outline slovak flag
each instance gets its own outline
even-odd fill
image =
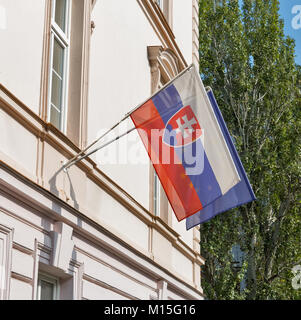
[[[146,149],[176,217],[180,221],[198,212],[225,194],[241,180],[237,171],[226,142],[199,75],[194,65],[192,65],[154,95],[146,102],[131,113],[131,118],[135,125]]]
[[[232,188],[224,195],[213,202],[202,210],[186,219],[186,228],[187,230],[199,224],[206,222],[211,219],[215,216],[231,209],[255,200],[257,200],[238,154],[227,127],[220,110],[219,109],[215,98],[213,93],[211,89],[208,92],[208,96],[214,111],[219,123],[238,172],[240,176],[241,181]]]

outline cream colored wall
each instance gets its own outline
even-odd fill
[[[37,148],[37,140],[35,136],[24,130],[24,128],[16,121],[0,109],[0,126],[1,130],[0,141],[0,151],[5,153],[9,157],[14,160],[14,161],[31,175],[35,172],[36,168]]]
[[[178,222],[176,217],[173,213],[172,216],[172,228],[180,235],[182,240],[190,247],[192,248],[193,246],[193,229],[187,230],[186,229],[186,222],[187,221],[183,220],[180,222]]]
[[[172,231],[152,215],[147,212],[132,199],[105,177],[87,161],[83,161],[81,166],[72,166],[66,173],[60,169],[62,161],[66,161],[65,153],[70,148],[65,144],[50,130],[46,133],[37,117],[33,118],[27,114],[27,125],[19,119],[14,119],[17,114],[26,116],[26,112],[15,102],[9,99],[7,95],[0,90],[0,105],[3,118],[2,123],[9,124],[5,128],[10,132],[14,132],[16,137],[27,137],[28,141],[23,145],[14,143],[6,134],[6,141],[2,139],[0,154],[0,160],[32,181],[49,191],[62,201],[58,203],[48,200],[40,199],[40,195],[34,195],[33,190],[23,185],[18,189],[29,196],[34,203],[39,202],[50,207],[57,218],[61,217],[73,224],[80,225],[85,231],[90,232],[91,227],[87,224],[83,225],[76,216],[71,216],[62,205],[63,201],[84,215],[96,222],[98,226],[113,233],[120,241],[124,241],[129,247],[139,251],[142,255],[154,261],[173,274],[199,289],[198,285],[194,276],[195,272],[203,262],[200,257],[196,258],[195,252],[186,237],[193,234],[182,229],[180,238],[176,232]],[[24,231],[14,233],[14,242],[17,238],[23,245],[27,243],[29,234],[25,222],[12,222],[8,220],[1,224],[9,228],[17,227]],[[19,211],[14,202],[10,201],[8,206],[15,212]],[[36,223],[41,223],[40,216],[35,216]],[[3,172],[0,172],[0,184],[3,179]],[[12,186],[17,187],[15,180],[10,182]],[[178,267],[182,258],[183,268]],[[26,217],[28,213],[23,212],[22,216]],[[16,139],[16,141],[24,141],[24,139]],[[12,110],[12,114],[8,114],[9,110]],[[41,242],[45,243],[45,239]]]
[[[90,77],[89,98],[88,141],[93,141],[96,137],[99,129],[108,128],[120,119],[126,113],[150,95],[150,69],[146,52],[147,46],[160,45],[160,41],[135,0],[128,1],[97,1],[92,14],[92,20],[97,24],[91,39]],[[97,153],[94,159],[102,163],[98,166],[110,177],[146,208],[149,209],[149,163],[148,156],[136,132],[133,132]],[[176,39],[188,63],[192,61],[192,1],[174,0],[173,9],[173,23]],[[172,221],[172,227],[179,233],[186,244],[191,247],[193,242],[193,230],[186,231],[185,222],[178,223],[173,214]],[[123,158],[131,161],[135,157],[146,164],[130,164],[132,163],[114,165],[104,164],[119,157],[122,152]],[[133,126],[131,120],[125,122],[107,138],[103,140],[105,142],[124,132]],[[191,1],[191,6],[186,3]]]
[[[69,207],[61,207],[60,202],[45,191],[41,192],[35,186],[28,184],[26,180],[14,177],[0,166],[0,237],[8,244],[3,249],[2,256],[7,257],[11,261],[5,270],[5,278],[9,279],[8,285],[0,290],[7,290],[7,298],[30,300],[36,297],[38,271],[43,271],[61,278],[61,282],[73,279],[75,285],[69,294],[69,298],[78,299],[159,299],[163,297],[175,299],[202,299],[199,288],[193,282],[193,262],[173,247],[171,255],[167,263],[173,262],[175,269],[170,269],[166,272],[148,258],[140,254],[127,244],[111,236],[110,229],[102,230],[94,223],[89,222],[84,216],[80,217]],[[66,263],[57,265],[54,258],[58,251],[60,256],[66,258]],[[64,240],[57,244],[54,240],[54,233],[58,233]],[[167,284],[164,295],[160,293],[162,280]],[[162,262],[155,253],[154,262]],[[58,224],[62,224],[65,228],[57,229]],[[61,285],[61,294],[65,296],[64,289]],[[59,207],[61,211],[58,216],[57,211]],[[70,243],[71,250],[67,249]]]
[[[0,41],[1,45],[0,56],[0,82],[25,104],[38,114],[39,110],[40,86],[41,74],[42,54],[45,11],[45,0],[0,0],[0,6],[2,9],[2,17],[5,17],[6,23],[1,23],[0,34]]]
[[[138,4],[136,0],[129,1],[97,1],[92,14],[92,18],[96,25],[91,41],[90,78],[88,120],[88,141],[95,139],[99,130],[109,127],[118,121],[126,113],[150,96],[151,88],[150,69],[147,56],[147,46],[161,44]],[[149,191],[148,186],[149,172],[148,157],[136,131],[127,137],[120,140],[117,144],[121,153],[128,152],[128,156],[136,157],[138,155],[144,164],[101,165],[100,168],[145,207],[149,209]],[[106,161],[116,146],[116,142],[112,148],[108,147],[102,152],[98,152],[97,159]],[[133,126],[132,121],[128,121],[121,128],[120,133]],[[135,143],[139,145],[136,155],[134,153]],[[127,138],[131,140],[127,146],[125,142]]]
[[[194,272],[201,261],[193,262],[195,258],[194,253],[188,250],[182,242],[193,249],[193,231],[186,232],[184,223],[179,224],[173,219],[172,227],[181,235],[181,239],[148,214],[131,199],[105,178],[85,160],[80,167],[74,165],[67,174],[59,170],[69,151],[75,153],[57,134],[29,114],[16,102],[0,90],[0,96],[5,102],[0,110],[0,126],[2,133],[0,140],[0,159],[23,175],[52,193],[114,234],[121,239],[171,272],[183,277],[192,285],[196,283]],[[89,142],[94,140],[99,130],[113,124],[132,108],[150,95],[151,88],[150,69],[147,57],[147,46],[161,45],[153,29],[135,0],[117,1],[97,1],[92,18],[97,26],[92,36],[89,97],[88,132]],[[43,24],[44,14],[44,1],[40,1],[28,0],[32,5],[30,10],[41,10],[28,24],[33,33],[33,39],[25,32],[22,39],[19,31],[6,37],[7,47],[14,48],[19,41],[22,45],[19,53],[12,50],[11,56],[16,59],[9,60],[7,56],[7,50],[0,50],[0,79],[2,84],[37,114],[39,106]],[[133,158],[137,157],[132,148],[138,143],[138,155],[145,161],[145,165],[98,165],[101,169],[145,208],[149,210],[149,159],[136,132],[127,137],[133,140],[126,150],[124,141],[120,140],[121,149],[129,151]],[[8,29],[12,9],[11,2],[21,9],[23,1],[0,0],[0,5],[7,8]],[[24,245],[29,241],[25,233],[17,231],[14,235],[14,241],[18,241]],[[10,227],[19,225],[20,230],[27,229],[26,223],[14,221],[1,221]],[[61,216],[67,212],[64,208],[56,204],[51,204],[52,210]],[[14,21],[22,21],[25,10],[14,12]],[[99,153],[98,158],[104,159],[111,149],[106,147],[103,154]],[[20,285],[19,280],[14,278],[12,286],[17,289]],[[31,52],[30,46],[24,45],[27,38],[35,52]],[[15,61],[20,61],[18,78]],[[73,216],[70,222],[77,224],[78,219]],[[24,290],[26,294],[28,285],[23,283]],[[30,237],[30,246],[33,251],[33,241]],[[32,28],[39,21],[40,28]],[[18,261],[18,255],[13,255],[14,261]],[[36,238],[42,237],[42,233],[37,233]],[[5,73],[7,78],[6,82],[2,80]],[[39,216],[34,217],[39,225]],[[18,22],[14,28],[20,30]],[[112,189],[105,191],[104,185]],[[27,194],[32,196],[32,191],[28,190]],[[118,201],[111,194],[118,195]],[[8,62],[2,69],[3,61]],[[174,25],[178,23],[174,17]],[[0,37],[4,31],[0,29]],[[181,260],[184,266],[181,270]],[[133,125],[128,121],[127,126]],[[10,202],[9,207],[15,206]]]
[[[188,65],[192,63],[192,16],[193,8],[192,4],[193,0],[173,0],[173,32],[175,36],[178,45]]]

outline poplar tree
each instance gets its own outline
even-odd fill
[[[297,290],[292,287],[293,267],[301,263],[301,222],[300,211],[301,187],[300,183],[301,169],[300,163],[301,149],[301,68],[295,64],[295,45],[292,39],[284,35],[284,24],[279,15],[279,2],[275,0],[244,0],[241,7],[238,0],[200,0],[200,73],[205,84],[212,88],[257,198],[254,202],[222,214],[200,226],[201,242],[201,253],[207,261],[202,270],[202,284],[208,299],[301,299],[301,289]]]

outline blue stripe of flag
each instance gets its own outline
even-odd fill
[[[186,228],[187,230],[197,225],[205,222],[211,219],[215,216],[231,209],[255,200],[256,198],[238,154],[230,135],[225,122],[219,109],[213,93],[212,91],[208,91],[208,96],[212,106],[231,154],[233,160],[240,177],[241,181],[227,192],[226,194],[219,198],[202,210],[186,219]]]
[[[201,140],[199,139],[193,143],[180,148],[175,148],[178,157],[182,162],[182,164],[186,171],[192,168],[195,164],[187,163],[183,157],[183,155],[191,155],[194,150],[199,158],[196,163],[200,164],[201,160],[203,169],[200,174],[194,175],[188,175],[195,189],[202,204],[203,208],[222,195],[222,193],[211,166],[204,150]],[[160,92],[152,98],[153,101],[165,125],[168,123],[169,119],[181,109],[183,108],[183,103],[179,94],[174,85],[171,85]]]

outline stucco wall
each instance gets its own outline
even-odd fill
[[[113,234],[130,247],[178,277],[199,290],[199,272],[202,262],[193,249],[193,230],[186,231],[184,222],[178,223],[173,215],[170,227],[147,212],[149,208],[149,159],[137,133],[133,132],[118,142],[118,150],[115,143],[93,157],[99,168],[117,184],[113,183],[88,161],[84,161],[78,166],[74,166],[66,173],[60,170],[63,162],[75,152],[70,141],[30,112],[39,113],[45,1],[35,0],[0,0],[0,7],[5,8],[6,26],[0,25],[0,83],[5,87],[0,89],[0,160],[27,179],[53,194],[61,201],[49,203],[50,220],[40,212],[31,212],[8,197],[2,197],[2,205],[5,210],[0,213],[0,225],[13,229],[12,269],[15,275],[11,281],[11,298],[29,298],[32,294],[35,246],[35,240],[51,249],[50,233],[54,228],[54,219],[67,214],[62,201]],[[91,16],[96,26],[91,39],[88,120],[88,142],[93,141],[100,132],[115,123],[126,113],[151,94],[151,76],[146,47],[162,45],[155,32],[136,0],[120,1],[98,0]],[[99,287],[104,278],[100,275],[93,274],[101,262],[92,262],[81,252],[95,250],[75,234],[72,239],[83,250],[76,253],[78,263],[91,264],[91,271],[83,281],[84,298],[112,297],[116,294]],[[188,62],[191,56],[191,31],[190,22],[191,8],[175,0],[174,11],[183,13],[179,21],[176,14],[173,20],[176,36]],[[141,299],[157,288],[157,281],[149,291],[134,286],[133,291],[141,292]],[[63,218],[70,224],[83,223],[79,218],[69,213]],[[115,134],[122,133],[133,125],[129,119]],[[104,164],[117,149],[116,164]],[[22,192],[30,197],[34,195],[33,189],[22,187]],[[41,253],[41,262],[50,263],[47,254]],[[131,288],[131,282],[120,277],[120,283]],[[100,248],[95,254],[96,260],[104,254]],[[80,230],[86,232],[92,226],[87,224]],[[24,271],[18,267],[24,259]],[[169,297],[177,297],[176,293],[169,292]],[[122,297],[131,297],[132,293],[125,293]],[[41,198],[38,203],[46,205]],[[183,19],[188,19],[187,27]],[[15,100],[13,94],[22,102]],[[126,268],[124,263],[119,269]],[[21,104],[29,106],[29,110]]]
[[[188,65],[192,63],[192,16],[193,9],[192,4],[193,0],[173,0],[173,31],[175,35],[177,43]]]
[[[97,133],[102,129],[108,128],[120,120],[123,116],[137,105],[145,100],[151,94],[151,86],[150,69],[147,56],[147,46],[161,45],[155,33],[138,4],[136,0],[128,1],[97,1],[91,17],[96,26],[91,39],[90,78],[89,96],[88,141],[92,141],[97,137]],[[118,165],[103,164],[99,167],[144,206],[149,209],[149,191],[148,187],[149,173],[149,164],[148,157],[136,132],[129,135],[97,155],[99,161],[107,162],[110,155],[117,150],[117,155],[122,163]],[[133,126],[132,121],[128,121],[116,131],[116,135],[125,131]],[[137,158],[137,153],[143,164],[132,164],[133,156]],[[137,146],[136,153],[134,149],[129,150]]]
[[[1,16],[5,18],[5,22],[2,23],[2,28],[0,28],[0,41],[1,45],[0,56],[0,82],[12,92],[25,104],[38,114],[39,112],[40,86],[42,59],[43,37],[45,13],[45,0],[28,0],[24,1],[16,0],[0,0]]]
[[[80,299],[160,299],[160,280],[167,281],[164,297],[171,299],[198,299],[202,297],[191,285],[192,267],[190,262],[177,251],[171,258],[177,268],[175,274],[180,275],[181,281],[175,279],[173,273],[167,273],[153,263],[148,258],[140,256],[125,244],[118,241],[110,236],[110,231],[105,232],[85,219],[77,216],[70,208],[61,208],[61,219],[68,222],[72,237],[71,242],[67,238],[57,246],[54,241],[53,235],[57,232],[64,238],[65,228],[58,230],[57,225],[58,218],[52,208],[60,208],[60,203],[53,197],[27,184],[24,179],[14,177],[7,171],[0,167],[0,242],[4,239],[4,246],[0,246],[2,255],[12,262],[8,264],[4,263],[0,271],[0,277],[9,278],[9,282],[1,281],[0,286],[0,295],[4,291],[8,299],[36,299],[38,271],[49,272],[53,275],[61,278],[60,284],[61,298]],[[57,267],[54,258],[55,252],[60,251],[59,256],[65,257],[67,241],[72,244],[66,266]],[[190,287],[186,285],[183,280],[190,284]]]

